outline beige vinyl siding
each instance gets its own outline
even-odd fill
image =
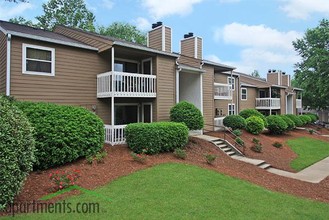
[[[281,85],[286,86],[290,86],[288,84],[288,80],[289,76],[287,75],[282,75],[282,80]]]
[[[203,68],[206,72],[207,73],[202,74],[203,82],[203,113],[205,125],[204,129],[207,130],[213,130],[213,126],[208,126],[214,124],[214,114],[215,116],[214,109],[214,87],[213,89],[214,83],[214,69],[212,66],[204,65]]]
[[[197,57],[198,59],[202,59],[203,52],[202,49],[203,51],[202,44],[202,38],[198,37],[197,40],[197,50],[198,48],[197,53]]]
[[[167,57],[162,56],[158,56],[157,59],[157,93],[156,106],[157,116],[156,114],[157,121],[165,121],[169,120],[169,116],[170,108],[176,103],[175,92],[176,79],[175,59]]]
[[[241,97],[241,92],[240,90],[239,97],[240,100],[239,105],[239,111],[241,111],[245,109],[254,109],[256,105],[257,91],[257,89],[256,88],[248,87],[241,87],[247,89],[247,100],[242,100]]]
[[[179,58],[179,63],[182,64],[197,68],[200,68],[201,62],[201,60],[199,59],[197,59],[190,57],[182,55]]]
[[[112,41],[104,39],[100,37],[94,36],[90,34],[87,34],[77,30],[75,30],[61,26],[56,26],[55,30],[53,31],[55,32],[63,35],[81,42],[89,45],[93,47],[101,49],[104,48],[109,47],[107,46],[112,45]]]
[[[280,84],[279,84],[278,77],[282,77],[277,75],[279,75],[278,71],[277,73],[268,73],[267,76],[267,81],[271,84],[278,85],[282,85]],[[282,80],[280,79],[279,79],[280,81]]]
[[[189,57],[194,57],[194,51],[195,53],[194,48],[195,39],[196,38],[192,37],[190,38],[189,38],[181,40],[181,54]]]
[[[297,115],[295,114],[297,114],[296,101],[297,96],[295,92],[293,95],[293,114]]]
[[[7,46],[7,39],[5,34],[3,34],[0,30],[0,95],[1,93],[5,94],[6,90],[6,62],[7,52],[6,54]]]
[[[104,105],[107,108],[103,101],[97,99],[96,94],[96,80],[97,74],[108,71],[110,69],[108,57],[99,55],[97,52],[87,50],[41,42],[25,39],[12,37],[11,70],[11,95],[20,100],[40,101],[81,106],[91,110],[93,105],[96,105],[96,114],[100,113],[100,117],[106,121],[108,116],[104,113],[109,109],[104,109]],[[46,76],[22,74],[22,43],[55,48],[55,76]]]
[[[171,51],[172,45],[172,40],[171,38],[172,32],[171,28],[167,27],[165,27],[165,51],[171,53],[169,52],[173,52]]]
[[[162,50],[162,28],[157,28],[149,32],[149,47],[159,50]]]

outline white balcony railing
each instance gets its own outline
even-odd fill
[[[105,143],[113,145],[124,144],[125,144],[126,139],[125,138],[125,134],[124,130],[126,126],[127,125],[114,125],[113,127],[110,125],[105,125]]]
[[[300,109],[301,107],[302,109],[302,99],[296,99],[296,108]]]
[[[215,118],[214,119],[214,126],[215,124],[214,129],[216,131],[221,130],[224,128],[221,126],[224,126],[223,121],[223,119],[226,117],[217,117]]]
[[[111,96],[118,97],[156,97],[156,75],[151,75],[132,73],[118,72],[112,71],[104,73],[97,75],[97,97],[100,98],[113,97]]]
[[[214,83],[214,99],[222,99],[231,100],[232,98],[232,96],[231,85],[227,84],[218,83]]]
[[[256,98],[256,109],[280,109],[280,98]]]

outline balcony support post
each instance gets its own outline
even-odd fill
[[[114,116],[115,118],[114,109],[114,91],[115,93],[114,86],[114,78],[115,80],[114,71],[114,48],[112,45],[111,52],[111,68],[112,72],[111,89],[112,87],[111,93],[112,91],[111,100],[111,138],[112,144],[115,140],[114,139],[114,120],[115,122]]]
[[[272,115],[272,99],[271,101],[272,96],[271,91],[271,87],[269,87],[269,96],[270,98],[269,103],[270,111],[270,115]]]

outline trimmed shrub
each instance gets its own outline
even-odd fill
[[[171,122],[155,122],[153,123],[138,123],[128,124],[125,129],[126,135],[126,141],[129,147],[132,151],[136,153],[155,154],[162,152],[168,152],[173,151],[177,148],[184,148],[188,141],[188,128],[185,124],[181,123]]]
[[[287,114],[284,116],[286,116],[292,120],[294,122],[296,127],[298,127],[303,126],[303,122],[302,121],[297,115],[291,114]]]
[[[185,150],[180,148],[176,148],[174,151],[175,158],[176,156],[177,158],[185,160],[187,156],[187,155]]]
[[[235,140],[235,142],[242,146],[244,146],[244,141],[239,137],[238,136]]]
[[[288,126],[284,119],[278,115],[271,115],[266,117],[268,124],[268,128],[270,133],[275,134],[282,134],[287,130]]]
[[[13,201],[14,197],[18,194],[28,173],[32,170],[33,164],[35,160],[35,142],[33,136],[33,131],[32,127],[23,113],[4,96],[0,96],[0,163],[0,211],[9,203]]]
[[[264,123],[264,127],[267,127],[267,122],[265,116],[257,110],[255,109],[246,109],[242,110],[239,114],[241,116],[246,119],[252,116],[256,116],[260,117],[263,121]]]
[[[170,120],[174,122],[180,122],[185,123],[189,130],[199,130],[203,128],[204,126],[204,120],[201,111],[191,103],[190,103],[186,101],[182,101],[173,106],[170,111]]]
[[[292,130],[296,128],[294,121],[291,120],[288,116],[284,115],[280,115],[280,116],[286,123],[288,127],[287,126],[287,130]]]
[[[93,113],[82,107],[78,107],[59,105],[49,103],[17,102],[16,105],[25,113],[34,129],[34,137],[36,141],[36,147],[37,151],[35,155],[37,160],[34,166],[37,169],[45,169],[67,163],[86,156],[93,155],[104,147],[104,125],[101,119]]]
[[[246,122],[244,118],[239,115],[231,115],[227,116],[223,119],[223,123],[226,127],[230,127],[234,130],[236,129],[240,129],[245,128],[246,124]]]
[[[300,118],[303,123],[303,125],[305,125],[311,123],[312,121],[311,117],[310,117],[307,115],[299,115],[298,117]]]
[[[252,116],[248,118],[247,117],[246,124],[246,130],[250,133],[257,135],[261,132],[263,131],[264,127],[264,122],[261,117],[256,116]]]
[[[312,123],[317,121],[318,119],[318,115],[317,115],[313,113],[306,113],[308,114],[304,114],[310,117],[312,121],[311,120]]]
[[[242,135],[242,131],[238,129],[234,130],[231,132],[236,136],[241,136]]]
[[[275,142],[271,145],[277,148],[282,148],[283,145],[279,142]]]

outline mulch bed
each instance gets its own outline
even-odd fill
[[[287,140],[296,138],[301,137],[308,137],[320,140],[329,142],[329,138],[316,134],[311,134],[306,130],[294,130],[282,135],[271,135],[265,132],[258,135],[254,135],[247,132],[243,130],[242,139],[245,143],[245,155],[251,158],[264,160],[268,163],[273,167],[291,172],[297,172],[290,167],[290,162],[299,156],[293,152],[286,144]],[[253,137],[259,139],[262,146],[262,153],[253,152],[250,148],[254,145],[252,141]],[[213,136],[223,138],[223,132],[210,132],[206,134]],[[280,142],[283,146],[280,148],[275,148],[272,144],[276,142]],[[322,134],[329,133],[327,129],[323,129],[321,132]],[[314,128],[311,125],[308,129]],[[232,139],[227,140],[232,143]]]
[[[81,176],[75,184],[88,189],[93,189],[105,185],[118,178],[132,173],[158,164],[171,162],[191,164],[213,170],[217,172],[248,181],[273,191],[286,193],[301,197],[324,202],[329,203],[329,177],[317,184],[309,183],[276,175],[268,172],[255,166],[239,161],[233,159],[229,157],[211,143],[191,137],[187,149],[187,156],[186,160],[177,159],[172,153],[167,153],[151,156],[147,156],[147,161],[143,164],[133,161],[129,150],[126,145],[112,147],[107,145],[105,148],[108,154],[103,163],[89,165],[84,158],[75,162],[59,167],[39,172],[33,172],[29,175],[21,192],[14,201],[17,202],[32,202],[52,192],[52,186],[49,178],[49,174],[56,171],[72,170],[77,169],[81,171]],[[218,157],[212,166],[207,164],[204,157],[205,154],[216,154]],[[70,192],[65,195],[49,201],[52,202],[80,192]],[[304,134],[298,131],[301,136]]]

